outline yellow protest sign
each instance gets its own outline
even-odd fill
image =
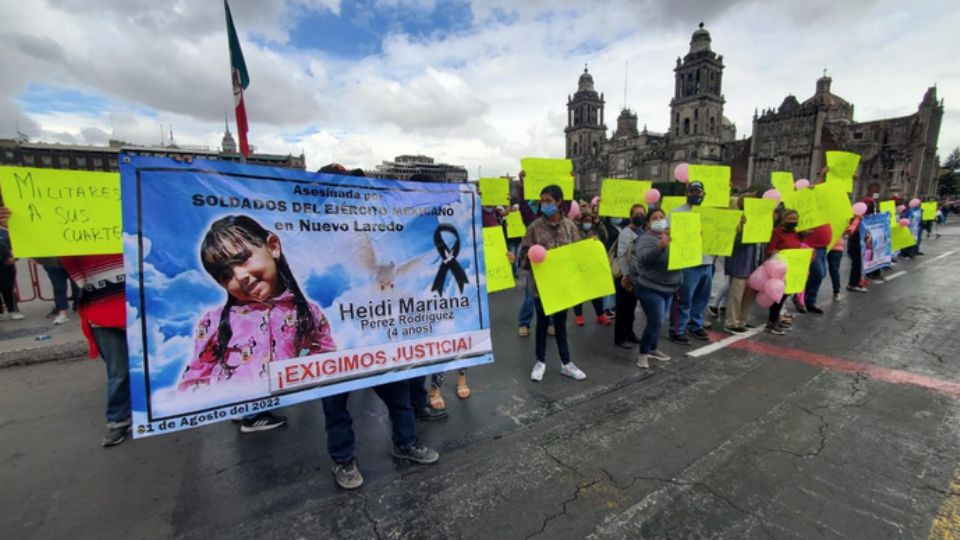
[[[817,190],[809,188],[805,188],[794,192],[794,195],[791,208],[798,212],[798,222],[797,231],[803,231],[811,229],[827,223],[827,219],[821,210]]]
[[[697,213],[701,215],[702,254],[708,255],[731,256],[737,232],[737,228],[740,223],[743,213],[738,210],[703,207],[697,207]]]
[[[774,171],[771,174],[771,183],[776,190],[780,193],[782,202],[786,208],[792,208],[793,200],[795,194],[794,177],[792,172]]]
[[[891,250],[895,252],[916,245],[917,240],[913,235],[909,227],[899,225],[899,223],[891,227]]]
[[[510,202],[510,180],[506,178],[480,178],[478,187],[481,195],[481,204],[484,206],[509,206]]]
[[[930,202],[925,202],[921,204],[922,216],[922,221],[931,221],[936,219],[936,212],[937,214],[938,205],[936,201]]]
[[[519,211],[513,211],[506,215],[505,220],[507,224],[507,238],[523,238],[526,234],[526,227],[523,221],[522,216]]]
[[[21,167],[0,167],[0,187],[4,204],[11,212],[9,223],[10,240],[14,255],[21,258],[122,253],[122,229],[119,173],[109,173]]]
[[[651,181],[627,179],[616,179],[604,178],[601,189],[599,214],[603,216],[620,217],[630,217],[630,208],[635,204],[645,204],[645,193],[653,186]]]
[[[564,200],[573,200],[574,185],[572,160],[566,159],[532,158],[522,158],[521,167],[525,174],[523,197],[528,200],[535,200],[540,198],[540,194],[543,188],[549,185],[556,185],[561,188]]]
[[[832,238],[828,249],[832,248],[842,235],[843,231],[853,217],[853,211],[849,197],[842,182],[834,182],[817,185],[814,191],[817,195],[821,213],[831,226]]]
[[[839,182],[843,187],[846,193],[853,193],[853,177],[859,165],[861,157],[859,154],[839,151],[826,151],[826,163],[829,168],[826,178],[827,183],[835,182]]]
[[[495,226],[483,228],[483,243],[487,292],[490,293],[515,287],[515,282],[511,264],[507,255],[508,251],[502,227]]]
[[[891,229],[895,228],[898,224],[897,222],[896,201],[892,200],[886,201],[881,201],[879,205],[879,213],[885,212],[889,213]]]
[[[688,165],[689,181],[699,181],[703,183],[705,196],[700,206],[728,208],[730,201],[730,167],[718,165]]]
[[[771,237],[773,228],[773,214],[777,206],[777,201],[772,199],[750,198],[744,198],[744,212],[746,217],[746,221],[743,228],[742,242],[746,244],[759,243],[768,243]]]
[[[670,214],[670,242],[668,250],[668,270],[676,270],[697,266],[702,264],[701,214],[693,212],[681,212]]]
[[[787,272],[785,278],[785,294],[796,294],[804,291],[809,273],[809,268],[814,250],[807,248],[801,249],[786,249],[777,252],[777,257],[786,263],[787,267]]]
[[[614,294],[614,286],[608,258],[603,244],[595,239],[588,239],[548,250],[546,259],[541,263],[531,265],[538,292],[546,314],[552,314],[590,300]]]
[[[666,215],[668,214],[675,208],[686,204],[686,200],[685,196],[665,196],[661,198],[660,207]]]

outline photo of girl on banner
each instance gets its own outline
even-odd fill
[[[214,221],[204,238],[200,254],[204,269],[227,292],[225,305],[205,313],[197,326],[195,352],[178,385],[180,392],[197,392],[214,385],[228,385],[250,390],[252,398],[269,392],[267,362],[306,355],[332,351],[336,349],[328,319],[318,306],[307,299],[298,284],[282,251],[279,236],[268,231],[249,216],[231,215]]]
[[[861,244],[861,256],[864,274],[872,272],[881,268],[889,267],[892,259],[891,244],[890,218],[888,213],[865,215],[860,226]]]

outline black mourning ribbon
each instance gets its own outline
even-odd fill
[[[460,249],[460,239],[459,234],[456,228],[449,224],[440,224],[434,232],[434,242],[441,259],[441,263],[433,283],[431,290],[436,292],[439,296],[443,296],[443,292],[446,280],[446,276],[448,272],[452,273],[461,293],[468,282],[468,278],[464,270],[457,260]],[[456,237],[452,248],[448,248],[441,234],[445,231]]]

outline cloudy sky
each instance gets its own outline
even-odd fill
[[[691,33],[702,20],[713,37],[713,49],[724,56],[726,114],[737,126],[737,137],[749,135],[754,108],[778,106],[788,93],[806,100],[825,67],[833,79],[833,92],[855,104],[855,118],[862,121],[912,113],[928,87],[936,84],[946,109],[939,145],[941,155],[960,144],[960,71],[953,46],[960,19],[955,0],[739,0],[605,1],[529,0],[232,0],[231,5],[252,81],[246,95],[252,143],[262,152],[306,154],[311,170],[331,161],[367,168],[401,153],[425,153],[447,162],[465,165],[473,178],[481,166],[484,176],[516,172],[520,156],[563,157],[566,101],[586,63],[607,100],[607,124],[612,127],[624,101],[653,132],[667,129],[675,59],[687,52]],[[222,1],[212,0],[38,0],[0,3],[0,137],[14,136],[17,126],[34,140],[104,145],[113,131],[118,138],[137,143],[158,144],[162,126],[172,125],[177,143],[219,147],[225,113],[233,111]],[[628,62],[628,89],[624,96],[624,63]]]

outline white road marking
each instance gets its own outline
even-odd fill
[[[955,253],[960,250],[953,250],[944,253],[920,263],[914,268],[919,267],[929,263],[949,256]]]
[[[687,356],[698,357],[706,355],[722,349],[734,343],[754,336],[760,333],[765,329],[762,325],[738,335],[732,335],[724,339],[703,347],[687,352]]]
[[[884,282],[887,282],[899,277],[907,273],[907,271],[902,270],[885,277],[884,278]]]

